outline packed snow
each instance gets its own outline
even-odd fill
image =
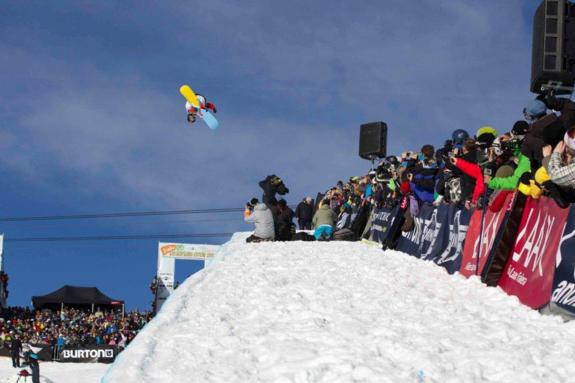
[[[450,276],[440,267],[394,251],[383,252],[379,248],[356,242],[306,242],[245,244],[246,233],[236,235],[224,246],[210,266],[188,279],[168,300],[159,314],[118,358],[102,379],[103,383],[154,382],[411,382],[560,382],[575,381],[575,322],[564,323],[557,317],[540,315],[498,289],[485,287],[476,278],[466,279],[458,275]]]
[[[40,379],[41,383],[95,383],[101,382],[101,378],[109,366],[105,364],[91,363],[68,363],[46,362],[40,362]],[[12,368],[11,359],[6,357],[0,357],[0,383],[13,383],[17,381],[19,371],[26,368]],[[32,379],[30,375],[26,380],[21,377],[18,383],[32,382]]]

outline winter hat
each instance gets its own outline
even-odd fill
[[[523,112],[525,116],[531,118],[531,119],[545,115],[546,113],[547,108],[545,104],[541,101],[536,99],[529,102],[525,108],[524,108]]]
[[[558,121],[555,123],[553,123],[546,127],[543,132],[543,138],[545,145],[549,145],[556,146],[559,142],[563,140],[565,133],[565,129],[561,123]]]
[[[252,198],[250,202],[250,204],[254,206],[259,203],[259,200],[256,198]]]
[[[524,136],[529,128],[529,124],[525,121],[524,120],[520,120],[516,122],[515,123],[511,131],[512,135],[515,136]]]
[[[433,146],[434,145],[426,144],[421,148],[421,152],[425,158],[433,158],[433,157],[435,150]]]
[[[462,129],[457,129],[452,133],[452,137],[453,145],[456,148],[461,148],[465,139],[469,138],[469,133],[466,131]]]
[[[278,205],[282,207],[286,207],[287,205],[287,203],[285,199],[281,199],[278,201]]]
[[[575,127],[573,127],[568,131],[566,132],[563,139],[567,147],[572,150],[575,151]]]
[[[479,146],[490,147],[493,143],[497,136],[497,132],[491,127],[484,127],[479,129],[476,136],[476,140]]]
[[[308,196],[309,197],[305,197],[305,201],[308,203],[311,203],[312,202],[312,198]]]

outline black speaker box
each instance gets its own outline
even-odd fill
[[[362,158],[372,160],[370,159],[381,158],[386,156],[387,136],[387,125],[383,122],[373,122],[360,125],[359,155]]]
[[[556,88],[556,94],[570,94],[575,81],[574,71],[575,67],[575,7],[568,0],[544,0],[537,9],[534,17],[533,28],[531,91],[535,93],[542,93],[546,87]]]

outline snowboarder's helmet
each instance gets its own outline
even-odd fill
[[[469,138],[469,133],[466,131],[462,129],[457,129],[452,133],[452,137],[453,143],[455,147],[461,147],[466,139]]]

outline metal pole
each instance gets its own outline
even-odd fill
[[[480,230],[479,243],[478,250],[476,256],[476,266],[475,275],[479,275],[480,262],[481,250],[483,238],[484,223],[486,214],[487,206],[487,195],[486,191],[485,191],[482,197],[482,210],[480,226]]]

